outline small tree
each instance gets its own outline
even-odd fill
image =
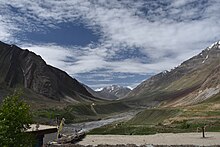
[[[33,142],[32,139],[31,135],[23,132],[29,127],[29,125],[32,121],[32,116],[29,110],[29,107],[24,101],[20,100],[21,93],[19,92],[15,92],[15,93],[11,95],[6,97],[3,101],[2,105],[0,107],[0,146],[3,147],[23,147],[32,146]]]

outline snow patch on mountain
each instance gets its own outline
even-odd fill
[[[220,41],[218,41],[212,44],[212,45],[208,47],[208,51],[209,50],[215,46],[215,45],[220,45]],[[218,46],[218,47],[219,47],[220,46]]]
[[[133,88],[129,87],[125,87],[117,85],[110,85],[112,86],[102,87],[104,88],[99,88],[95,90],[100,96],[101,97],[109,99],[116,99],[121,98],[128,94],[131,90]]]
[[[205,62],[208,58],[210,56],[207,55],[205,59],[204,59],[202,63],[206,63]]]
[[[94,90],[96,91],[99,92],[97,91],[102,91],[104,89],[102,88],[98,88]]]
[[[125,86],[129,89],[132,90],[133,88],[129,86]]]

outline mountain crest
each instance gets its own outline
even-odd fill
[[[95,96],[103,99],[114,100],[121,98],[122,98],[130,92],[131,90],[130,88],[117,85],[110,85],[112,86],[108,86],[101,88],[96,89],[95,91],[90,88],[85,86],[89,92],[93,94]]]
[[[139,85],[127,95],[128,99],[135,100],[135,103],[145,104],[147,105],[151,103],[158,104],[162,102],[167,103],[174,106],[181,105],[188,105],[198,103],[207,99],[220,92],[220,69],[219,71],[220,65],[220,40],[205,49],[199,54],[182,63],[182,64],[175,68],[170,71],[162,72],[154,76],[143,82]]]
[[[80,101],[85,98],[85,99],[89,99],[94,98],[84,87],[81,83],[71,77],[65,72],[49,65],[47,65],[45,61],[38,55],[34,53],[27,50],[23,50],[15,45],[10,45],[0,42],[0,75],[1,73],[0,81],[0,85],[4,85],[10,88],[21,87],[25,87],[23,88],[29,89],[35,93],[52,99],[62,101],[60,100],[64,100],[67,96],[69,100],[76,101]]]

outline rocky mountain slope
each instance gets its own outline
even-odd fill
[[[59,101],[77,102],[80,101],[89,101],[94,99],[94,96],[88,92],[84,86],[75,79],[69,76],[68,74],[61,70],[46,64],[46,62],[38,55],[34,53],[27,50],[23,50],[15,45],[10,45],[0,42],[0,92],[2,93],[8,89],[12,89],[18,87],[26,89],[32,92],[30,93],[35,94],[29,97],[38,97],[35,95],[43,96],[43,97]]]
[[[143,82],[133,90],[126,96],[128,101],[132,101],[134,103],[140,105],[148,106],[160,104],[162,101],[164,105],[169,106],[181,106],[195,104],[203,101],[215,95],[220,93],[220,42],[216,42],[211,46],[202,51],[201,53],[182,63],[181,65],[170,71],[165,71],[158,74]]]
[[[109,86],[95,90],[95,91],[91,89],[87,88],[88,91],[95,96],[100,98],[110,100],[114,100],[122,98],[130,92],[131,90],[130,88],[117,85],[113,85]]]

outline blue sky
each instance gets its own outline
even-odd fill
[[[94,89],[114,84],[133,87],[153,75],[162,71],[171,69],[177,66],[182,62],[197,54],[214,42],[220,40],[220,1],[218,0],[117,0],[52,0],[48,1],[24,0],[0,0],[0,40],[9,43],[16,44],[23,48],[27,48],[39,55],[49,64],[59,68],[65,71],[73,77],[86,84]]]

